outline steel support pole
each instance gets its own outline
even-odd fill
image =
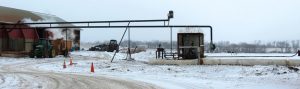
[[[66,30],[66,34],[65,47],[66,47],[65,50],[65,57],[69,56],[68,55],[67,40],[68,35],[67,37],[68,28],[64,29]]]
[[[125,35],[128,29],[128,27],[126,27],[124,32],[118,45],[120,46]],[[115,56],[117,52],[118,51],[116,51],[113,56],[111,60],[111,63],[113,61]],[[127,26],[131,25],[130,24],[130,23],[129,21]]]
[[[130,28],[128,28],[128,54],[129,56],[127,60],[131,60],[131,48],[130,45],[131,47],[130,40]]]
[[[172,40],[172,27],[170,27],[170,42],[171,46],[170,49],[171,55],[173,52],[172,51],[173,47]]]
[[[210,37],[211,35],[210,39],[211,37],[210,42],[213,43],[213,30],[211,26],[210,28]]]
[[[214,28],[210,27],[210,45],[214,45],[213,44],[213,29]],[[208,46],[211,48],[209,48],[211,53],[214,51],[210,49],[212,49],[211,46]]]

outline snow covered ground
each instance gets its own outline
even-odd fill
[[[151,65],[147,64],[147,60],[155,58],[155,54],[153,50],[139,53],[131,55],[137,61],[130,61],[122,60],[126,58],[126,54],[118,53],[113,63],[109,63],[113,54],[114,53],[104,52],[96,52],[86,51],[74,52],[72,53],[73,61],[78,64],[70,66],[66,69],[62,69],[62,62],[58,62],[43,64],[35,65],[37,68],[50,71],[67,73],[87,75],[95,75],[93,76],[102,75],[131,79],[150,83],[169,89],[235,89],[296,89],[300,89],[300,76],[299,78],[300,71],[295,71],[291,70],[284,66],[278,66],[274,65],[266,66],[244,66],[222,65]],[[95,68],[95,73],[90,73],[90,66],[93,61]]]
[[[148,51],[135,54],[131,56],[137,61],[130,61],[122,60],[126,58],[126,54],[121,53],[117,53],[116,57],[112,64],[110,61],[112,57],[113,53],[107,52],[100,52],[84,51],[72,52],[71,55],[74,65],[67,65],[67,69],[63,69],[63,60],[66,60],[66,63],[69,64],[69,58],[58,57],[51,59],[41,59],[19,58],[18,59],[12,58],[5,58],[1,57],[0,64],[20,63],[28,61],[34,62],[39,61],[36,65],[31,65],[32,68],[43,71],[50,72],[60,73],[65,74],[72,74],[88,76],[106,76],[115,78],[119,78],[127,80],[131,80],[140,81],[156,85],[157,86],[168,89],[300,89],[300,71],[292,70],[285,66],[279,66],[273,65],[263,66],[259,65],[251,66],[225,65],[151,65],[146,63],[150,60],[155,59],[155,54],[154,50],[148,50]],[[95,68],[95,73],[90,73],[90,66],[93,61]],[[230,54],[206,54],[209,55],[232,55]],[[258,54],[261,55],[276,55],[274,54]],[[5,85],[1,84],[1,79],[0,82],[0,87]],[[275,54],[278,55],[288,55],[286,54]],[[298,65],[294,68],[300,68]],[[56,60],[54,61],[46,61],[48,60]],[[253,53],[248,55],[254,55]]]

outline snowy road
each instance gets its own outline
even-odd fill
[[[55,73],[51,72],[37,70],[31,67],[33,66],[30,65],[36,65],[34,64],[53,62],[58,61],[62,61],[60,60],[25,60],[24,62],[10,63],[2,65],[1,64],[0,77],[0,88],[3,89],[143,89],[148,89],[159,88],[150,84],[127,80],[116,79],[107,77],[95,76],[74,75],[74,74]]]

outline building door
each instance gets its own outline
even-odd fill
[[[9,39],[8,30],[2,30],[1,35],[2,35],[1,39],[2,41],[1,45],[2,43],[2,51],[8,51],[9,49]]]

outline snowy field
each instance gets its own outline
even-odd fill
[[[145,82],[159,87],[155,88],[178,89],[300,89],[300,71],[292,70],[285,66],[268,65],[268,66],[257,65],[253,66],[225,65],[149,65],[147,61],[155,59],[155,54],[154,50],[148,50],[148,51],[135,54],[131,55],[136,61],[130,61],[122,60],[126,58],[126,54],[121,53],[117,53],[116,57],[112,64],[111,61],[110,63],[113,53],[107,52],[100,52],[84,51],[72,52],[71,55],[74,65],[67,65],[67,69],[63,69],[63,61],[66,60],[66,63],[69,64],[69,58],[58,57],[50,59],[42,59],[20,58],[9,58],[1,57],[0,63],[1,67],[5,67],[1,65],[3,65],[30,62],[37,63],[32,65],[26,66],[32,69],[27,71],[37,70],[45,72],[50,72],[62,74],[70,74],[96,77],[97,76],[103,76],[111,78],[116,78],[125,80],[140,81],[136,83],[141,83]],[[8,76],[6,80],[10,81],[16,85],[20,82],[20,79],[14,79],[14,76]],[[4,88],[11,85],[6,82],[3,83],[3,78],[0,82],[0,88]],[[95,67],[95,73],[90,73],[90,68],[92,61]],[[222,53],[220,54],[206,54],[209,55],[226,56],[231,54]],[[257,54],[260,55],[291,55],[289,54]],[[240,55],[256,55],[254,54],[237,54]],[[42,86],[37,83],[36,85],[32,85],[37,87]],[[298,59],[298,57],[291,57],[295,59]],[[298,65],[294,68],[300,68]],[[16,88],[14,87],[7,87],[10,88]]]

